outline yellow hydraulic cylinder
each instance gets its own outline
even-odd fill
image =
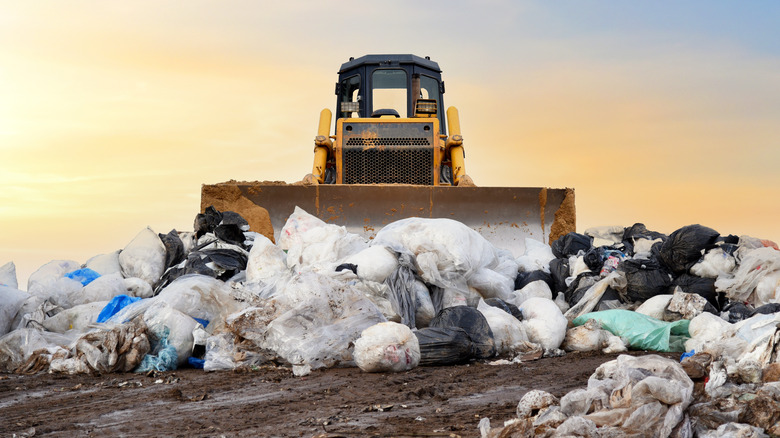
[[[328,156],[333,147],[333,144],[329,136],[329,131],[332,117],[332,113],[328,108],[321,110],[317,135],[315,139],[314,160],[312,174],[319,183],[324,183],[324,175]]]
[[[453,182],[456,186],[460,181],[461,177],[465,175],[465,168],[463,143],[463,139],[461,134],[458,110],[454,107],[447,108],[447,117],[450,133],[444,146],[449,152],[453,173]]]

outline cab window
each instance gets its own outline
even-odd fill
[[[360,87],[360,75],[355,75],[343,80],[342,79],[339,100],[341,105],[339,117],[355,118],[359,117],[358,109],[360,104],[360,97],[359,93]],[[353,103],[350,105],[344,105],[344,103]],[[344,109],[348,109],[348,111],[344,111]]]
[[[401,69],[378,69],[373,72],[372,77],[372,98],[373,106],[372,111],[383,109],[393,109],[397,111],[401,117],[408,117],[407,111],[408,107],[407,79],[407,75],[405,71]]]

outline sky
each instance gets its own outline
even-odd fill
[[[311,169],[319,111],[335,106],[334,86],[339,66],[353,56],[388,53],[411,53],[438,61],[446,84],[445,105],[459,108],[468,174],[481,186],[575,188],[578,233],[595,226],[644,224],[651,230],[668,233],[688,224],[702,224],[725,234],[746,235],[780,241],[780,73],[780,3],[768,0],[745,3],[722,1],[657,1],[653,2],[516,0],[397,2],[247,1],[0,1],[0,264],[15,263],[20,289],[26,289],[27,276],[52,259],[84,262],[92,256],[121,249],[148,225],[156,232],[192,231],[202,184],[239,180],[299,181]]]

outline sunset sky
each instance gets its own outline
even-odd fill
[[[405,52],[429,57],[440,64],[446,85],[445,105],[458,107],[466,149],[466,170],[480,186],[575,187],[578,231],[601,225],[629,226],[640,221],[652,230],[669,233],[684,225],[699,223],[725,233],[780,240],[780,30],[780,3],[768,0],[745,3],[721,1],[417,1],[375,2],[344,0],[337,2],[309,1],[0,1],[0,265],[15,261],[20,289],[26,289],[27,277],[45,262],[64,259],[84,262],[92,256],[120,249],[147,225],[157,232],[190,231],[199,208],[200,185],[233,179],[297,181],[310,171],[319,110],[333,107],[337,69],[352,56]]]

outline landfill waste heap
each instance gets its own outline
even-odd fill
[[[246,369],[269,363],[286,366],[298,377],[329,367],[358,367],[365,372],[399,372],[420,366],[465,364],[474,361],[512,364],[538,356],[557,357],[575,351],[623,352],[630,349],[651,351],[643,356],[622,355],[598,368],[586,385],[559,398],[535,389],[518,400],[517,418],[497,426],[484,419],[478,428],[483,437],[506,436],[767,436],[780,434],[780,368],[776,351],[780,337],[780,251],[775,243],[747,236],[723,235],[703,225],[687,225],[667,235],[649,230],[639,222],[630,227],[600,227],[562,236],[548,245],[532,239],[525,240],[525,253],[518,257],[491,243],[474,230],[452,219],[406,218],[383,226],[370,241],[297,208],[287,219],[277,243],[251,229],[241,214],[209,208],[196,216],[193,231],[160,234],[147,227],[121,250],[95,256],[84,262],[53,260],[31,274],[26,291],[19,290],[13,261],[0,267],[0,369],[7,373],[94,373],[168,371],[190,366],[208,371]],[[681,361],[664,358],[652,352],[681,352]]]

